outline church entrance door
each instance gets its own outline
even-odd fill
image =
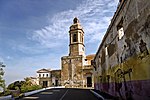
[[[87,77],[87,87],[92,87],[92,78],[91,77]]]

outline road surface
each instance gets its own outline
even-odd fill
[[[91,93],[89,89],[76,89],[60,88],[56,88],[54,89],[50,89],[40,92],[39,93],[24,97],[19,100],[100,100],[94,95],[93,95],[92,91]]]

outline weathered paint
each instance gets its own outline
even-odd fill
[[[146,98],[143,100],[149,99],[150,93],[150,55],[147,55],[143,58],[141,59],[140,57],[144,54],[140,54],[136,56],[135,56],[120,64],[109,69],[109,80],[107,80],[108,76],[104,75],[101,78],[103,79],[97,78],[94,79],[97,80],[97,83],[94,84],[96,90],[101,90],[115,96],[119,96],[120,98],[125,99],[133,98],[137,100],[141,100],[141,98]]]
[[[112,95],[117,96],[123,99],[133,100],[131,99],[140,100],[150,100],[150,1],[148,0],[121,0],[120,4],[113,18],[103,39],[101,43],[94,59],[94,69],[93,73],[94,77],[94,83],[95,89],[106,92]],[[120,38],[118,33],[120,28],[123,28],[124,34],[122,37],[121,36]]]

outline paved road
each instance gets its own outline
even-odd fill
[[[19,100],[98,100],[98,98],[91,93],[89,89],[74,89],[60,88],[62,89],[58,88],[56,89],[52,89],[46,90],[30,96],[24,97],[21,99]]]

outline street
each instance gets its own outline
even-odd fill
[[[57,89],[53,88],[55,89],[50,89],[40,92],[39,93],[24,97],[19,100],[98,100],[98,98],[91,93],[89,89],[73,89],[69,88],[71,89],[65,88],[55,88]]]

